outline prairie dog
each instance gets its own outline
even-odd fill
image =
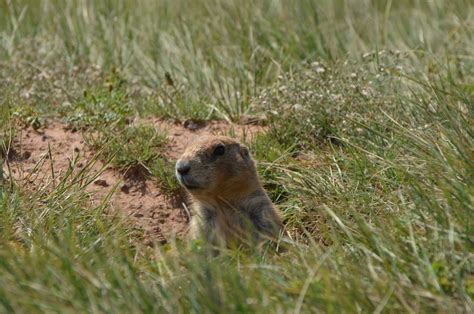
[[[266,240],[277,241],[283,230],[283,226],[280,216],[260,183],[254,162],[247,147],[236,140],[225,136],[207,136],[196,141],[187,148],[176,164],[176,175],[181,185],[189,192],[192,202],[193,215],[191,219],[190,236],[194,238],[202,237],[214,245],[226,247],[247,244],[259,246]]]

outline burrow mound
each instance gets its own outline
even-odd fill
[[[36,189],[41,186],[48,185],[52,187],[58,184],[65,173],[70,169],[74,172],[78,172],[96,159],[89,172],[89,176],[94,178],[93,183],[86,188],[91,197],[92,206],[100,204],[106,196],[112,193],[109,202],[108,211],[127,216],[132,223],[145,232],[145,241],[150,243],[157,242],[163,243],[173,237],[181,238],[186,234],[189,218],[188,212],[185,208],[186,204],[185,192],[181,191],[173,195],[165,194],[155,182],[145,176],[126,175],[110,165],[106,165],[95,157],[97,152],[87,145],[81,132],[74,132],[63,123],[59,122],[51,122],[36,130],[29,127],[18,130],[3,164],[3,169],[7,179],[11,178],[17,184],[26,189]],[[237,138],[249,140],[256,134],[264,130],[262,126],[250,125],[233,125],[220,121],[201,122],[187,121],[183,123],[175,123],[159,119],[149,119],[133,122],[150,124],[159,130],[168,133],[168,140],[164,152],[165,156],[174,162],[180,155],[188,144],[198,137],[214,134],[234,134]]]

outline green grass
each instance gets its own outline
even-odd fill
[[[172,194],[180,189],[179,185],[174,174],[174,164],[164,154],[165,146],[168,141],[168,135],[162,131],[158,131],[153,125],[139,124],[121,124],[121,120],[125,117],[121,116],[108,123],[102,119],[103,124],[95,128],[90,128],[84,133],[85,142],[97,151],[100,151],[100,158],[104,161],[109,163],[124,173],[125,177],[138,178],[144,178],[151,177],[161,187],[163,191]]]
[[[120,130],[112,126],[107,129],[96,131],[97,135],[94,133],[86,137],[88,144],[98,150],[103,149],[104,160],[109,160],[120,169],[125,171],[137,167],[145,169],[149,169],[150,163],[159,158],[158,152],[163,147],[167,140],[167,136],[158,132],[153,126],[143,125],[129,125]]]
[[[265,114],[268,130],[248,143],[268,193],[281,210],[295,245],[281,256],[269,251],[259,255],[233,250],[214,258],[207,255],[205,243],[172,243],[152,248],[142,245],[141,233],[122,218],[108,214],[108,199],[93,207],[86,188],[97,176],[88,164],[78,173],[66,171],[55,186],[44,182],[33,191],[0,180],[0,312],[334,312],[472,312],[474,308],[474,74],[474,5],[468,1],[190,1],[21,1],[0,3],[0,148],[3,158],[20,125],[41,126],[45,120],[60,119],[85,135],[103,158],[122,171],[140,164],[164,191],[172,193],[178,189],[171,162],[161,155],[166,136],[151,126],[135,122],[139,117],[221,119],[237,121],[242,114]]]
[[[433,58],[444,59],[446,55],[455,54],[461,63],[469,60],[472,43],[472,24],[469,19],[473,9],[468,0],[424,2],[394,1],[364,1],[356,3],[341,1],[276,1],[262,0],[246,3],[213,1],[146,1],[137,7],[134,1],[126,0],[118,4],[108,1],[96,2],[90,1],[66,3],[62,1],[19,1],[3,3],[0,8],[0,26],[2,30],[0,57],[18,61],[5,66],[26,81],[46,77],[29,90],[32,97],[60,100],[60,95],[73,100],[81,92],[80,87],[94,82],[101,74],[95,66],[108,70],[119,69],[124,78],[147,94],[152,94],[157,107],[167,105],[180,109],[175,114],[219,115],[234,119],[250,109],[250,99],[257,95],[260,88],[303,61],[325,60],[334,61],[349,56],[355,60],[368,53],[385,50],[407,55],[409,65],[430,66]],[[201,103],[201,111],[182,109]],[[173,82],[174,88],[169,88],[167,73]],[[51,89],[57,90],[54,96],[46,91]]]

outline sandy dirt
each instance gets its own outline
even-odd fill
[[[107,195],[113,191],[108,210],[112,213],[123,215],[139,228],[144,230],[145,241],[149,243],[163,243],[174,237],[182,238],[186,234],[189,218],[188,212],[185,208],[186,204],[185,192],[181,191],[174,196],[170,196],[162,192],[157,184],[148,178],[135,175],[125,175],[111,166],[105,166],[101,161],[97,161],[91,169],[90,176],[100,173],[87,188],[87,192],[91,194],[92,205],[99,205]],[[53,186],[59,183],[68,169],[72,169],[75,174],[90,162],[96,154],[85,142],[80,132],[72,132],[65,124],[58,122],[51,122],[37,130],[27,128],[19,130],[8,155],[3,165],[4,173],[25,189],[30,189],[34,190],[40,187]],[[146,119],[135,123],[147,123],[168,134],[168,143],[165,151],[166,157],[174,161],[178,158],[188,144],[198,137],[213,134],[230,134],[240,139],[250,139],[259,132],[263,131],[263,127],[255,125],[230,125],[221,121],[213,121],[205,123],[194,121],[186,121],[182,123],[174,123],[159,119]]]

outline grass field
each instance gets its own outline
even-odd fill
[[[0,154],[3,166],[0,171],[0,313],[62,312],[126,313],[151,312],[327,312],[332,313],[403,312],[474,313],[474,2],[467,0],[399,1],[288,0],[225,1],[209,0],[184,1],[0,0]],[[55,120],[80,133],[100,161],[109,163],[122,173],[139,165],[167,196],[180,190],[173,176],[173,161],[164,154],[168,135],[145,123],[157,117],[174,121],[222,120],[233,126],[248,117],[265,117],[266,130],[247,140],[268,193],[281,211],[295,243],[285,254],[232,251],[210,258],[203,243],[186,244],[178,240],[150,247],[142,243],[143,232],[122,216],[110,214],[108,196],[101,203],[92,202],[89,187],[95,177],[92,165],[79,172],[66,171],[53,183],[24,184],[13,179],[7,165],[22,129],[43,129]]]

